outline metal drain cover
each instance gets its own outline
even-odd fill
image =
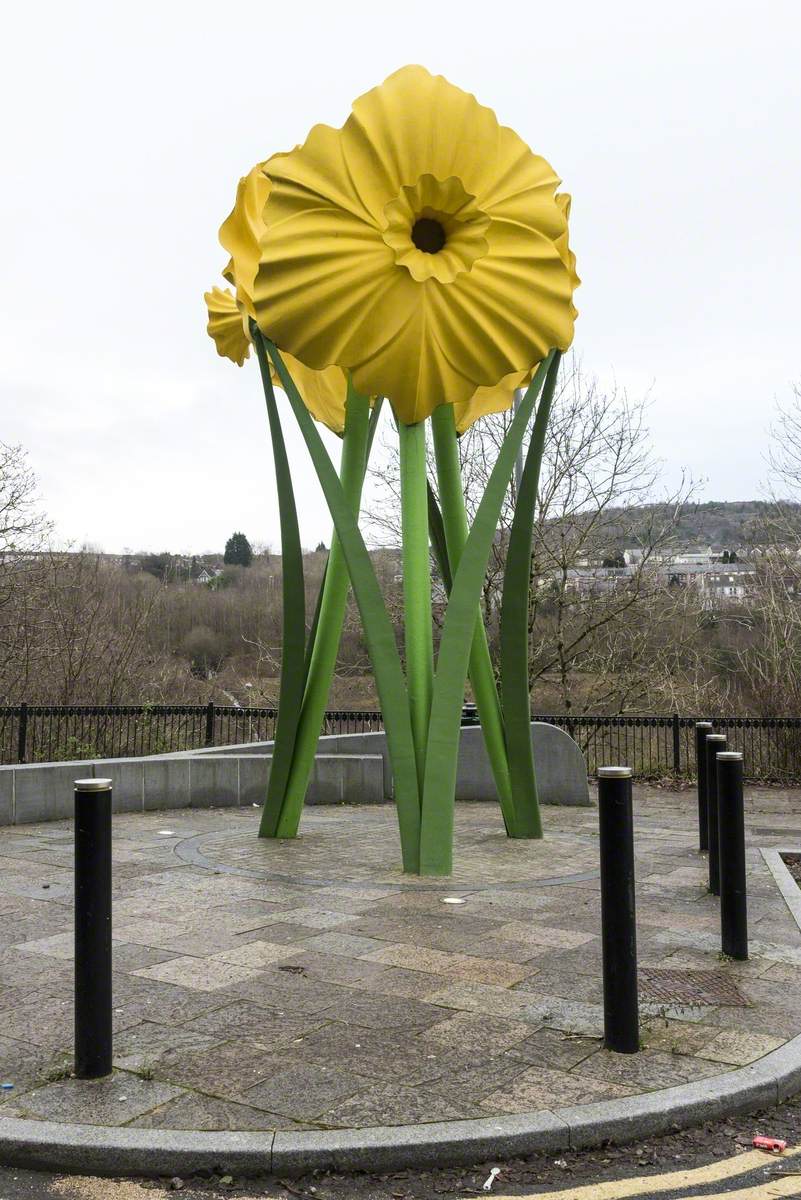
[[[738,988],[734,980],[728,975],[718,971],[688,970],[661,968],[641,968],[639,975],[639,987],[641,998],[650,1002],[692,1005],[723,1006],[746,1006],[750,1003]]]

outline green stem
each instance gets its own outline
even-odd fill
[[[446,594],[449,595],[452,587],[452,573],[450,567],[444,525],[438,502],[429,481],[427,487],[429,524],[429,535],[433,553],[445,587]]]
[[[528,674],[529,656],[529,618],[531,547],[540,473],[548,422],[559,368],[561,355],[557,350],[553,355],[537,411],[520,484],[509,540],[505,567],[500,626],[502,711],[506,730],[517,835],[522,838],[539,838],[543,835],[531,735],[531,706]]]
[[[264,339],[310,455],[331,514],[347,565],[372,663],[383,716],[388,750],[392,764],[404,871],[418,874],[420,865],[420,799],[408,696],[395,640],[394,628],[387,612],[372,563],[352,511],[319,433],[276,347]],[[263,337],[257,330],[254,336]]]
[[[307,640],[304,670],[304,688],[308,679],[320,618],[320,611],[326,590],[325,581],[328,568],[329,551],[324,568],[312,622]],[[363,476],[366,472],[366,468],[369,461],[371,450],[383,403],[383,398],[378,396],[370,413]],[[361,500],[361,485],[355,508],[357,516]],[[331,539],[332,548],[336,537],[336,532],[334,529]]]
[[[307,638],[304,665],[304,696],[311,666],[312,655],[316,641],[322,603],[326,588],[325,585],[331,551],[329,550],[326,560],[317,597],[312,621]],[[333,549],[333,536],[331,542]]]
[[[273,836],[277,823],[286,775],[291,759],[302,706],[306,633],[305,624],[305,594],[302,551],[291,475],[265,348],[259,337],[254,342],[261,374],[272,440],[278,498],[282,551],[282,595],[283,617],[281,679],[279,698],[279,711],[274,748],[280,770],[271,772],[259,830],[259,837]],[[285,763],[283,778],[280,768]]]
[[[503,723],[486,632],[479,610],[477,614],[468,670],[474,693],[483,735],[497,790],[507,834],[515,837],[514,805]],[[433,411],[431,419],[437,476],[448,557],[452,574],[456,573],[469,532],[464,497],[458,442],[452,405],[443,403]]]
[[[347,605],[349,582],[347,567],[339,539],[335,535],[332,540],[322,593],[316,634],[310,659],[307,682],[283,804],[276,830],[277,838],[296,837],[311,773],[335,667]],[[358,518],[365,469],[369,411],[369,400],[348,388],[340,471],[341,485],[354,516]]]
[[[422,790],[433,681],[433,655],[427,485],[426,439],[424,422],[408,425],[398,421],[400,464],[404,617],[404,637],[407,680],[419,786]]]
[[[447,608],[440,643],[431,709],[420,831],[420,873],[442,876],[451,872],[455,788],[460,731],[460,715],[479,602],[488,558],[517,453],[550,362],[550,356],[538,369],[501,446],[462,553]]]

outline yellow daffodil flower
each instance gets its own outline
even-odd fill
[[[221,289],[215,286],[204,294],[208,312],[207,332],[214,341],[218,354],[222,357],[226,357],[240,367],[249,356],[251,345],[247,330],[247,316],[242,314],[235,298],[229,289]]]
[[[253,304],[260,327],[279,346],[316,370],[335,364],[350,371],[359,392],[388,396],[399,419],[409,425],[424,419],[441,401],[464,404],[481,388],[493,388],[511,374],[530,371],[554,346],[565,350],[573,337],[572,293],[577,280],[567,261],[565,204],[555,198],[559,180],[549,165],[473,97],[418,66],[409,66],[357,100],[342,130],[317,125],[300,148],[271,159],[260,261],[255,277]]]

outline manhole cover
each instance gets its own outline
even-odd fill
[[[640,994],[643,1000],[672,1004],[701,1005],[747,1006],[749,1002],[731,978],[721,972],[659,968],[642,968],[639,973]]]

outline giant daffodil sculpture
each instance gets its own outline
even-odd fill
[[[438,875],[451,871],[455,783],[465,681],[471,679],[507,831],[513,838],[542,836],[531,742],[527,665],[530,548],[541,460],[561,352],[573,341],[575,260],[568,244],[569,201],[551,167],[475,98],[422,68],[411,65],[358,99],[342,129],[316,125],[303,145],[258,164],[240,181],[234,210],[219,231],[231,259],[223,273],[236,292],[208,292],[209,330],[221,354],[242,365],[253,344],[260,364],[274,448],[284,555],[284,634],[278,731],[261,835],[285,837],[296,834],[338,650],[349,587],[353,587],[374,669],[393,771],[404,871]],[[400,452],[405,667],[358,522],[362,486],[380,405],[367,398],[384,396],[394,413]],[[276,382],[287,394],[330,509],[336,531],[310,633],[303,608],[303,571],[292,483],[272,386]],[[509,539],[501,612],[500,694],[479,612],[481,587],[506,490],[532,415],[534,419]],[[516,389],[525,388],[471,526],[466,517],[458,437],[475,419],[510,407]],[[436,663],[432,637],[430,553],[433,548],[449,593]],[[343,436],[339,477],[316,428],[315,418]],[[426,447],[429,426],[436,466],[438,499],[427,478]]]

